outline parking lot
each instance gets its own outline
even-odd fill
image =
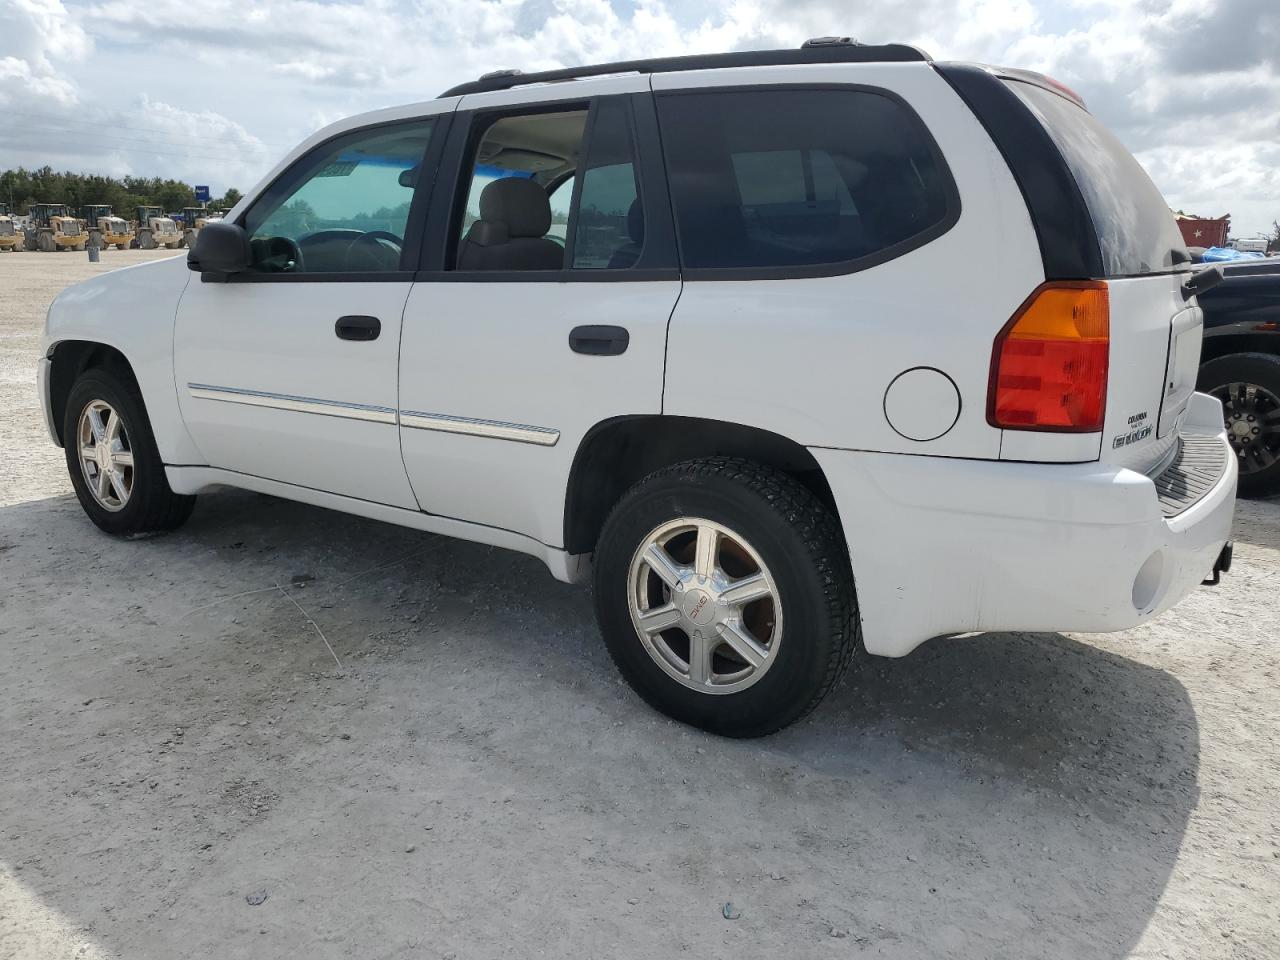
[[[121,543],[98,532],[83,515],[43,425],[34,383],[39,327],[55,293],[92,273],[173,253],[109,250],[93,265],[81,253],[0,254],[0,692],[0,958],[269,958],[671,957],[1274,958],[1280,938],[1280,651],[1280,503],[1239,503],[1235,566],[1218,589],[1202,589],[1157,622],[1119,635],[1001,634],[932,642],[902,661],[863,659],[812,718],[765,741],[723,741],[666,721],[620,682],[596,633],[587,591],[555,582],[535,559],[242,492],[203,495],[189,524],[170,537]]]

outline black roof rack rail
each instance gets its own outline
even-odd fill
[[[932,60],[930,56],[916,47],[903,44],[863,45],[841,38],[818,38],[817,42],[809,41],[802,48],[688,55],[675,57],[633,60],[528,73],[512,70],[501,70],[486,74],[479,79],[457,85],[440,94],[439,98],[502,90],[525,85],[554,82],[621,73],[663,73],[720,68],[825,63],[920,62]]]

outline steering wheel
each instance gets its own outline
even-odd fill
[[[388,231],[372,230],[363,233],[354,239],[347,249],[346,255],[347,269],[359,272],[360,267],[353,262],[353,256],[358,252],[367,262],[366,270],[388,270],[388,251],[382,242],[391,244],[395,250],[395,262],[389,266],[393,270],[398,268],[403,245],[403,238]]]
[[[297,242],[291,238],[283,236],[271,236],[263,238],[256,238],[251,241],[254,267],[263,272],[304,272],[304,260],[301,248]]]

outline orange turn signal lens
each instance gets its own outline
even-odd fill
[[[1002,429],[1068,432],[1093,432],[1103,429],[1109,360],[1109,294],[1105,281],[1056,281],[1043,284],[1021,306],[997,336],[993,349],[988,401],[988,423]]]

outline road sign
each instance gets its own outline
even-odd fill
[[[202,204],[208,203],[211,199],[209,186],[205,185],[194,185],[195,201]]]

